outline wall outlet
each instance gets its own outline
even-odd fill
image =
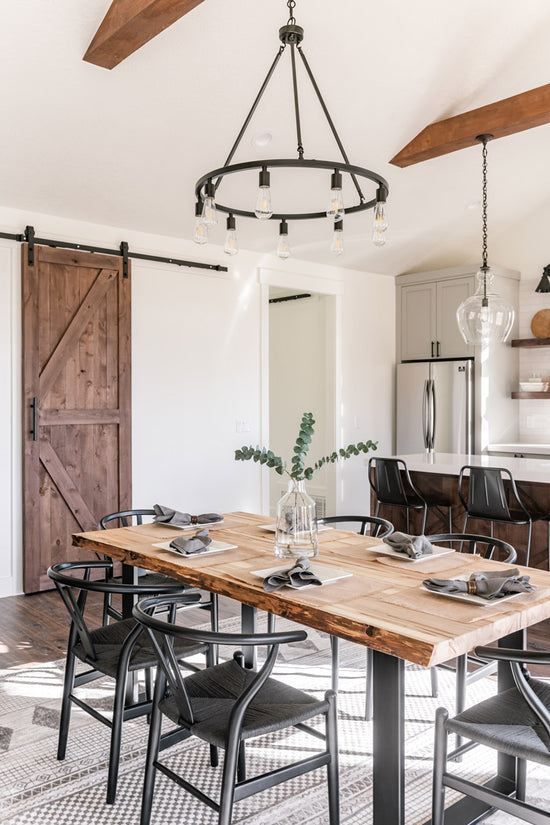
[[[245,420],[240,419],[236,419],[235,423],[236,433],[243,433],[250,432],[252,428],[250,424]]]

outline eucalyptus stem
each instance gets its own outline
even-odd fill
[[[293,455],[288,470],[288,464],[279,456],[275,456],[272,451],[264,447],[243,446],[235,451],[235,460],[240,461],[252,460],[256,463],[273,468],[280,475],[286,474],[292,479],[298,481],[311,479],[314,473],[326,464],[333,464],[340,459],[345,460],[351,457],[377,449],[378,442],[368,441],[349,445],[320,458],[311,466],[305,468],[305,463],[314,432],[315,419],[311,413],[303,413],[299,431],[293,450]]]

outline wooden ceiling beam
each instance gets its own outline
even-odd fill
[[[498,138],[546,124],[550,122],[550,84],[542,86],[508,98],[429,125],[425,128],[390,161],[394,166],[405,167],[458,150],[475,145],[477,135],[489,133]]]
[[[88,62],[111,70],[127,57],[202,2],[204,0],[113,0],[83,59]]]

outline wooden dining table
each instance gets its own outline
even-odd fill
[[[156,546],[188,532],[159,524],[149,524],[74,534],[73,545],[123,562],[124,581],[135,581],[138,567],[161,572],[192,585],[236,600],[241,603],[244,632],[254,631],[258,608],[373,649],[373,825],[404,825],[404,666],[406,661],[426,667],[440,664],[472,650],[475,646],[496,643],[509,647],[523,647],[525,628],[550,617],[550,572],[519,567],[522,574],[530,575],[536,590],[506,600],[479,604],[440,595],[423,589],[422,582],[426,577],[454,578],[477,571],[499,569],[509,570],[509,566],[466,553],[449,552],[413,562],[383,554],[385,546],[377,539],[337,529],[319,532],[319,555],[312,564],[331,569],[335,579],[321,586],[295,590],[287,587],[274,592],[265,592],[259,570],[290,567],[289,560],[274,558],[274,535],[264,527],[271,519],[242,511],[226,514],[223,521],[209,528],[212,539],[236,546],[220,553],[184,557],[174,551]],[[482,803],[465,798],[446,811],[446,825],[459,825],[479,819],[487,810]],[[515,774],[515,759],[499,755],[498,773],[490,783],[507,793],[512,792]],[[498,680],[499,691],[512,685],[509,667],[500,665]],[[131,609],[131,603],[125,603],[126,615]]]

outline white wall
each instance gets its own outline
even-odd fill
[[[34,225],[38,236],[115,248],[125,239],[133,251],[229,265],[229,274],[133,261],[132,298],[133,348],[133,505],[148,506],[157,501],[194,511],[240,509],[260,512],[263,502],[261,469],[255,464],[235,464],[232,453],[245,441],[254,444],[264,442],[261,344],[264,291],[259,282],[258,267],[288,272],[288,262],[243,251],[231,260],[216,246],[198,247],[191,242],[16,210],[0,209],[0,230],[20,233],[27,224]],[[304,276],[338,283],[342,296],[339,322],[342,408],[338,423],[339,445],[364,438],[380,439],[382,452],[391,452],[394,348],[394,279],[289,259],[292,270]],[[21,592],[21,490],[20,275],[20,244],[0,239],[0,384],[5,402],[0,411],[0,495],[5,507],[0,553],[0,596]],[[337,509],[365,511],[368,497],[366,474],[362,457],[349,460],[338,474]],[[236,420],[247,422],[251,430],[245,434],[236,432]]]

